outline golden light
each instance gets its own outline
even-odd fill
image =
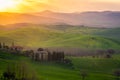
[[[0,11],[6,11],[12,9],[16,9],[18,6],[19,5],[24,1],[22,0],[0,0]]]

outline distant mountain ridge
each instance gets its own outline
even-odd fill
[[[46,10],[46,11],[34,13],[6,13],[1,12],[0,15],[0,25],[9,24],[25,23],[36,24],[50,24],[48,25],[55,24],[62,24],[77,25],[82,25],[94,27],[105,27],[109,28],[120,27],[120,12],[118,11],[110,11],[96,12],[98,11],[90,12],[74,13],[62,13],[54,12]]]

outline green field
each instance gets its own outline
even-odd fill
[[[39,26],[29,26],[18,28],[11,28],[3,29],[1,27],[0,34],[0,42],[4,42],[9,45],[13,42],[17,45],[23,46],[26,47],[38,48],[41,47],[51,47],[58,48],[56,47],[69,48],[82,48],[86,50],[88,50],[95,49],[93,50],[100,49],[114,49],[119,50],[120,48],[120,28],[108,28],[110,29],[102,28],[91,28],[87,27],[71,26],[58,25],[50,26],[41,25]],[[113,75],[113,71],[120,68],[120,55],[118,54],[114,54],[112,58],[108,59],[102,58],[82,57],[67,57],[71,59],[74,66],[74,69],[73,69],[69,66],[63,64],[59,64],[54,62],[46,62],[42,63],[38,62],[35,62],[28,58],[20,56],[14,55],[8,53],[2,52],[0,52],[0,76],[5,69],[8,64],[13,64],[17,62],[25,62],[29,65],[30,69],[34,70],[39,79],[40,80],[82,80],[80,73],[81,71],[85,71],[89,74],[88,75],[85,80],[115,80],[115,78]]]
[[[47,62],[45,63],[36,62],[32,61],[29,59],[25,57],[19,56],[14,55],[3,52],[0,52],[0,76],[4,70],[5,70],[7,65],[9,64],[14,65],[14,63],[22,61],[26,62],[29,66],[30,68],[34,70],[37,74],[36,74],[39,78],[39,80],[82,80],[80,75],[80,71],[85,70],[88,74],[88,75],[85,80],[115,80],[115,77],[113,75],[113,71],[119,68],[120,68],[120,56],[119,54],[112,56],[114,57],[110,59],[100,58],[84,57],[80,58],[82,57],[69,57],[73,62],[75,68],[73,69],[72,69],[68,66],[65,65],[52,62],[48,63]]]
[[[10,44],[13,42],[15,42],[16,45],[18,45],[30,47],[73,47],[85,48],[99,49],[97,48],[104,49],[112,48],[115,49],[119,49],[120,47],[120,28],[110,29],[100,28],[91,28],[87,27],[73,26],[44,26],[40,25],[42,26],[29,26],[20,28],[12,29],[1,29],[0,32],[0,41],[3,42]]]

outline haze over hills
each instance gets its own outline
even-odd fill
[[[1,12],[0,15],[0,24],[3,25],[10,24],[23,23],[38,24],[62,24],[77,25],[82,25],[94,27],[108,27],[106,28],[120,27],[120,12],[111,11],[97,12],[98,11],[94,12],[90,12],[76,13],[61,13],[49,11],[42,11],[44,12],[32,13],[9,13]]]
[[[73,47],[88,49],[120,49],[120,28],[98,28],[84,27],[76,26],[58,25],[43,25],[45,26],[40,25],[36,26],[37,25],[29,25],[27,26],[12,28],[13,29],[9,28],[0,29],[0,41],[5,43],[11,45],[12,42],[15,42],[15,44],[24,46],[25,47],[31,47],[35,48],[40,47],[58,47],[75,48]],[[25,25],[24,23],[23,25]],[[9,29],[11,30],[8,30]]]

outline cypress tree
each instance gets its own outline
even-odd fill
[[[0,50],[2,47],[2,43],[0,41]]]

